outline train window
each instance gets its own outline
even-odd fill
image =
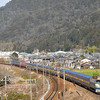
[[[88,82],[89,78],[76,74],[68,72],[68,74],[81,79],[86,80],[87,80]]]
[[[95,82],[100,84],[100,80],[95,80],[97,81]]]

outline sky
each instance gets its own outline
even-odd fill
[[[9,2],[10,1],[12,0],[0,0],[0,7],[5,6],[5,4]]]

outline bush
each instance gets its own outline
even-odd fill
[[[7,98],[9,99],[7,100],[18,100],[19,99],[30,100],[30,96],[22,93],[12,92],[14,93],[9,93]]]
[[[98,69],[99,69],[99,67],[99,66],[95,68]]]

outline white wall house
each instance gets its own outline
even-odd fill
[[[0,58],[10,58],[11,54],[13,54],[15,52],[18,54],[19,54],[19,52],[13,51],[0,51]]]

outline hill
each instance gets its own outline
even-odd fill
[[[61,49],[62,50],[68,50],[74,47],[83,47],[88,45],[88,44],[92,46],[93,45],[100,46],[100,16],[100,0],[12,0],[12,1],[8,3],[5,7],[1,7],[0,10],[0,45],[0,50],[14,50],[31,52],[34,48],[38,48],[41,50],[47,49],[49,51],[53,51]]]

